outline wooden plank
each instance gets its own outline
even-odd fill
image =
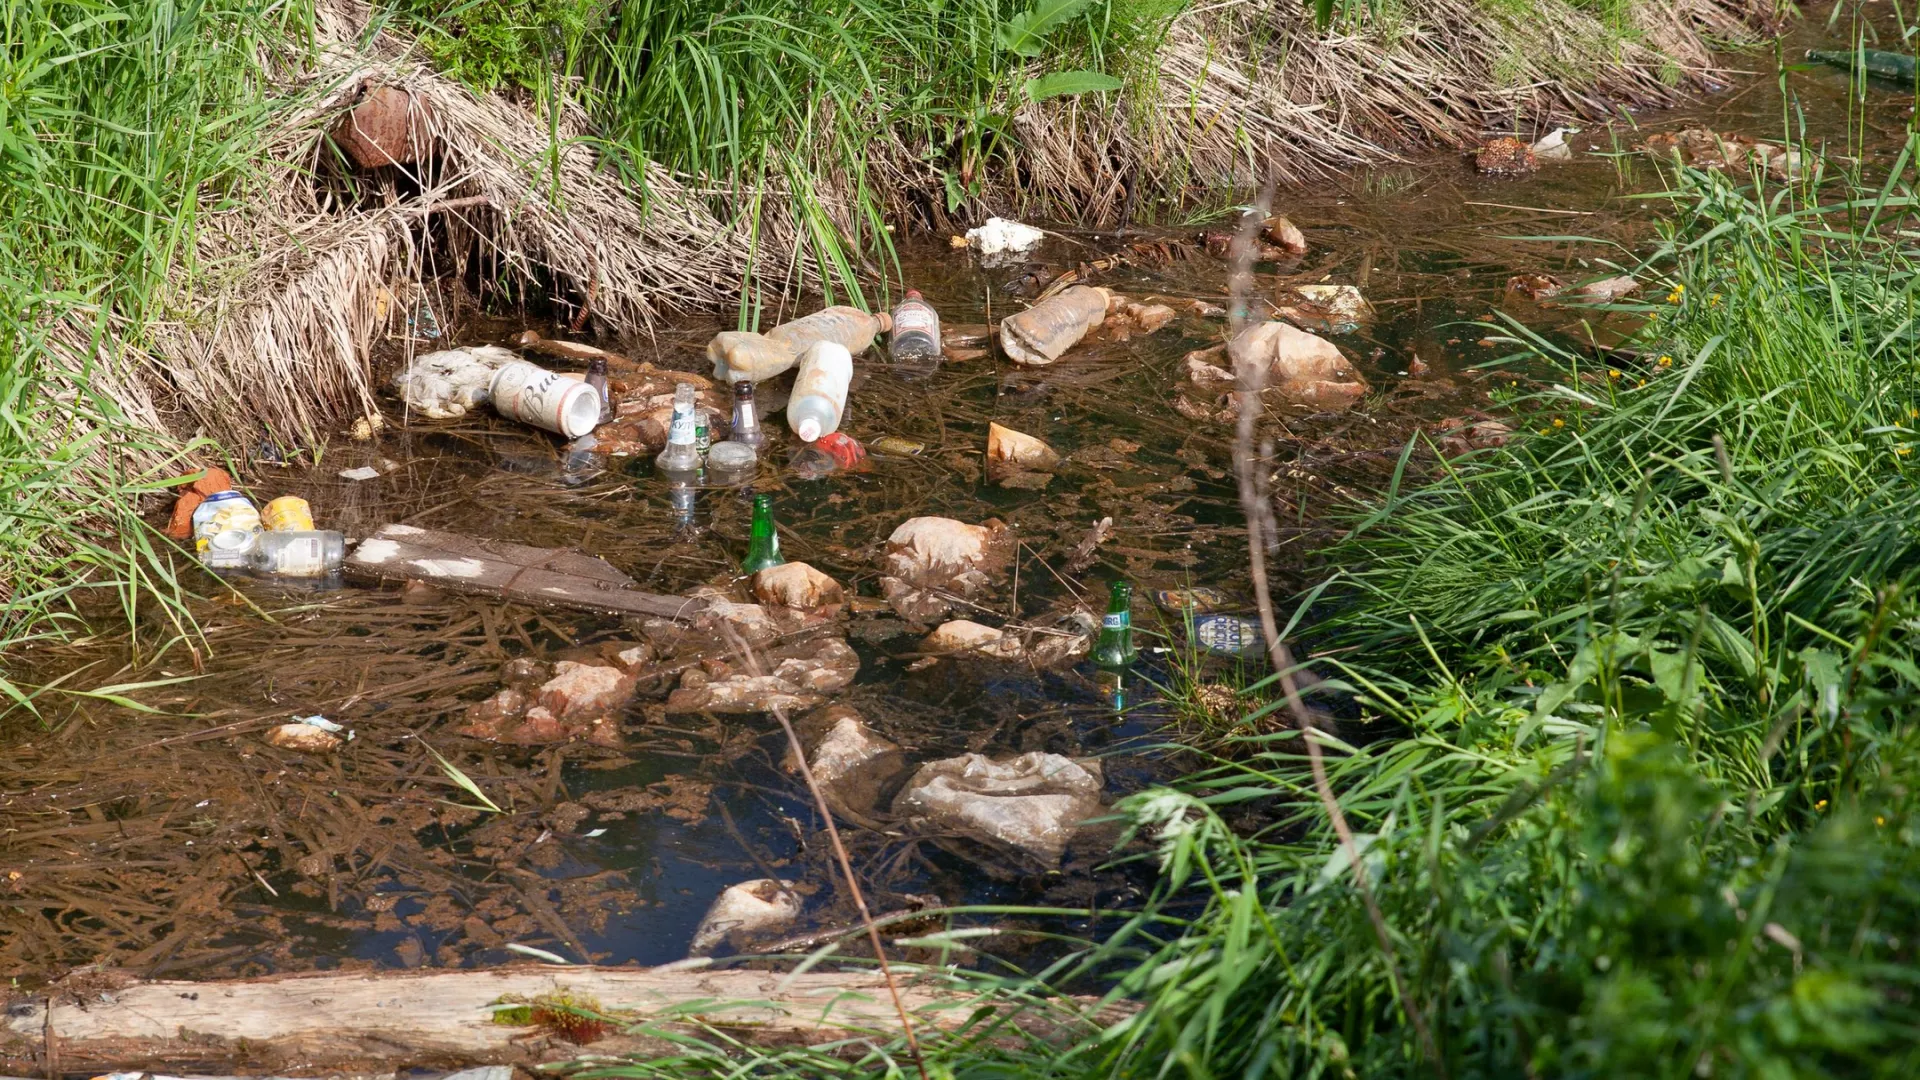
[[[691,619],[703,609],[703,602],[637,590],[632,579],[604,560],[573,550],[535,547],[398,524],[386,524],[360,543],[344,563],[348,574],[381,580],[420,580],[457,592],[497,596],[542,606],[565,607],[628,615]]]
[[[135,981],[107,990],[89,989],[84,1006],[42,998],[11,1005],[0,1025],[0,1072],[38,1072],[47,1037],[57,1041],[62,1071],[185,1068],[210,1073],[244,1064],[240,1071],[298,1070],[305,1074],[374,1065],[448,1067],[529,1062],[577,1057],[580,1048],[534,1029],[496,1024],[488,1007],[505,995],[533,998],[560,991],[592,999],[623,1022],[640,1023],[671,1014],[673,1019],[736,1026],[756,1042],[781,1043],[830,1041],[852,1030],[895,1032],[900,1021],[877,973],[704,971],[516,965],[485,971],[317,973],[223,982]],[[958,1025],[971,1015],[968,997],[909,982],[901,992],[917,1023]],[[633,1035],[616,1034],[592,1043],[595,1053],[642,1049]]]

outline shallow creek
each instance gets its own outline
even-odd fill
[[[347,966],[483,966],[516,958],[508,942],[610,964],[680,960],[705,908],[727,884],[774,874],[795,881],[807,904],[797,931],[851,921],[820,822],[770,717],[671,715],[644,694],[620,717],[625,748],[501,746],[454,734],[465,708],[499,688],[503,664],[635,636],[617,620],[448,594],[357,585],[307,592],[241,579],[228,591],[197,575],[200,645],[148,622],[136,654],[122,632],[37,647],[9,659],[16,682],[45,686],[39,718],[15,708],[0,723],[0,972],[31,982],[94,962],[142,973],[211,976]],[[946,660],[913,671],[920,635],[886,610],[856,610],[847,623],[861,673],[834,701],[854,706],[916,763],[974,750],[995,757],[1035,750],[1104,758],[1108,801],[1178,770],[1155,745],[1174,736],[1164,687],[1180,620],[1152,600],[1155,591],[1209,585],[1247,602],[1246,538],[1230,468],[1230,429],[1175,412],[1187,352],[1220,343],[1226,323],[1189,307],[1226,302],[1227,267],[1190,242],[1199,222],[1053,237],[1033,258],[1056,269],[1120,253],[1129,259],[1096,282],[1179,313],[1157,334],[1084,345],[1050,368],[1023,371],[992,357],[947,365],[922,382],[896,378],[877,351],[860,362],[844,430],[868,444],[886,434],[923,445],[918,456],[873,456],[871,472],[804,481],[779,468],[795,445],[777,416],[768,425],[779,444],[751,491],[773,494],[784,551],[873,599],[885,537],[913,515],[1005,520],[1019,540],[1014,570],[967,618],[1043,622],[1080,603],[1097,612],[1113,577],[1133,581],[1143,657],[1118,704],[1089,665],[1047,672],[1008,662]],[[1278,416],[1273,424],[1278,588],[1306,584],[1339,510],[1386,479],[1409,437],[1477,410],[1496,416],[1503,379],[1472,370],[1504,353],[1476,323],[1502,312],[1562,343],[1618,331],[1590,312],[1540,306],[1507,289],[1517,272],[1597,279],[1651,234],[1657,207],[1620,198],[1660,183],[1644,157],[1591,155],[1689,126],[1777,137],[1784,115],[1774,78],[1754,75],[1705,108],[1652,115],[1573,137],[1581,156],[1518,181],[1476,177],[1458,155],[1426,157],[1278,199],[1312,245],[1298,266],[1259,266],[1256,293],[1317,281],[1360,286],[1379,317],[1338,342],[1376,389],[1350,413]],[[677,543],[667,491],[646,458],[577,461],[555,440],[481,409],[456,422],[400,424],[369,444],[342,438],[288,467],[237,459],[242,485],[260,497],[303,495],[322,525],[358,538],[389,522],[598,554],[656,593],[734,586],[750,510],[742,489],[700,491],[697,539]],[[1042,906],[1087,913],[1136,903],[1151,871],[1093,842],[1071,847],[1058,873],[997,875],[907,833],[842,827],[874,911],[921,903]],[[937,238],[904,246],[905,275],[953,324],[989,322],[1021,304],[1005,288],[1025,267],[988,268]],[[1044,489],[1010,491],[986,478],[981,454],[990,420],[1047,439],[1066,460]],[[1815,145],[1847,146],[1846,76],[1814,68],[1790,75]],[[720,323],[689,319],[646,339],[603,343],[637,360],[705,373],[700,351]],[[338,754],[311,757],[265,746],[265,727],[317,713],[356,735]],[[1872,88],[1864,111],[1868,169],[1901,137],[1907,109],[1896,90]],[[964,916],[1067,933],[1098,933],[1096,917]],[[426,746],[468,774],[506,814],[475,811]],[[1097,520],[1111,516],[1114,532],[1084,569],[1069,570],[1070,554]],[[504,340],[523,325],[477,319],[454,335],[459,344]],[[120,700],[63,693],[159,681]],[[1017,963],[1032,937],[1014,934],[996,948]],[[361,464],[388,470],[359,483],[337,475]]]

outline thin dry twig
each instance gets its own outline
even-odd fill
[[[834,821],[834,816],[812,772],[803,746],[784,709],[776,704],[771,710],[787,738],[791,753],[821,815],[837,862],[875,954],[877,962],[900,1020],[907,1045],[921,1080],[930,1080],[912,1021],[901,996],[874,919],[869,910]],[[724,627],[728,640],[756,677],[764,673],[759,658],[731,627]]]
[[[1316,791],[1351,865],[1354,878],[1382,952],[1394,994],[1408,1016],[1438,1077],[1446,1080],[1447,1070],[1419,1005],[1406,993],[1386,920],[1373,892],[1355,837],[1331,787],[1325,767],[1321,739],[1300,696],[1292,653],[1280,636],[1267,576],[1266,525],[1272,513],[1264,506],[1256,471],[1264,467],[1254,451],[1256,425],[1263,408],[1261,396],[1269,374],[1260,362],[1238,364],[1237,425],[1233,453],[1238,489],[1246,519],[1251,578],[1271,664],[1280,677],[1287,704],[1306,745]],[[1270,177],[1257,203],[1258,213],[1244,216],[1235,247],[1231,333],[1237,333],[1248,319],[1245,290],[1250,289],[1256,234],[1271,208],[1275,181]]]

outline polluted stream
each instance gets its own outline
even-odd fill
[[[801,914],[780,927],[719,942],[714,954],[803,947],[856,921],[817,811],[772,716],[670,709],[671,693],[735,675],[748,661],[719,637],[676,653],[642,622],[415,584],[336,581],[308,588],[238,576],[225,589],[195,569],[197,636],[145,610],[136,648],[125,632],[33,645],[8,658],[16,684],[51,687],[0,720],[0,970],[29,985],[99,964],[141,975],[214,978],[302,970],[484,967],[526,958],[514,945],[585,963],[654,965],[686,958],[703,914],[727,886],[754,879],[790,880]],[[1026,369],[968,345],[924,379],[894,372],[881,345],[858,359],[843,429],[870,450],[869,469],[804,480],[786,465],[799,443],[775,412],[757,478],[676,501],[645,454],[584,455],[483,405],[452,421],[410,419],[389,391],[385,432],[278,455],[233,448],[238,483],[260,503],[285,494],[308,499],[319,525],[359,540],[390,524],[599,556],[649,592],[684,598],[704,587],[750,603],[740,572],[754,493],[772,496],[784,558],[808,563],[846,589],[828,629],[859,658],[851,684],[818,695],[899,746],[906,765],[869,810],[841,816],[840,832],[874,913],[970,905],[1038,906],[1081,915],[953,915],[1004,932],[979,947],[1018,966],[1035,961],[1047,935],[1098,936],[1102,913],[1138,907],[1154,869],[1109,826],[1082,831],[1049,866],[910,826],[885,801],[917,765],[969,753],[1095,759],[1104,803],[1181,773],[1182,718],[1161,693],[1192,660],[1173,592],[1215,589],[1227,613],[1251,612],[1245,533],[1231,462],[1232,426],[1219,388],[1194,385],[1187,357],[1223,343],[1230,272],[1198,233],[1233,229],[1232,216],[1105,233],[1063,229],[1027,258],[992,265],[937,238],[902,245],[903,277],[935,304],[949,330],[1004,318],[1064,270],[1174,316],[1154,332],[1098,331],[1051,366]],[[1374,317],[1333,340],[1373,389],[1354,409],[1273,408],[1268,419],[1277,593],[1293,592],[1326,572],[1313,552],[1339,531],[1338,514],[1389,483],[1410,438],[1456,450],[1497,436],[1503,397],[1534,385],[1524,369],[1484,366],[1511,351],[1478,323],[1503,315],[1573,349],[1618,339],[1637,316],[1535,302],[1509,284],[1516,275],[1552,274],[1572,284],[1606,277],[1652,234],[1658,205],[1621,198],[1660,184],[1651,162],[1605,152],[1697,126],[1767,138],[1785,115],[1772,76],[1755,76],[1702,109],[1649,115],[1574,135],[1577,159],[1513,181],[1477,176],[1460,155],[1432,156],[1278,198],[1310,246],[1300,259],[1255,265],[1254,297],[1285,298],[1296,285],[1355,285]],[[887,537],[910,517],[1004,522],[1010,559],[988,587],[923,623],[905,620],[882,599]],[[1089,664],[925,656],[925,631],[948,617],[1048,632],[1098,619],[1114,579],[1131,582],[1139,662],[1122,682]],[[474,708],[513,687],[535,692],[561,661],[604,665],[639,645],[647,651],[633,695],[587,738],[576,728],[549,746],[489,741]],[[659,369],[709,374],[703,351],[720,322],[689,319],[642,339],[596,343]],[[384,344],[383,382],[408,352],[566,335],[549,324],[474,317],[441,340]],[[990,422],[1044,439],[1062,459],[1046,473],[999,484],[983,457]],[[1816,68],[1790,74],[1813,133],[1847,145],[1846,75]],[[1897,147],[1907,116],[1894,90],[1872,89],[1863,155],[1869,170]],[[270,728],[310,715],[342,726],[338,749],[311,754],[267,743]],[[835,719],[810,707],[791,710],[804,733]],[[1232,676],[1233,659],[1212,657],[1204,672]],[[528,356],[563,372],[583,365]]]

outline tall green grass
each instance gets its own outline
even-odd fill
[[[1317,632],[1346,659],[1321,663],[1347,684],[1384,735],[1338,760],[1332,774],[1390,926],[1407,999],[1398,1001],[1340,850],[1306,797],[1312,788],[1293,733],[1248,741],[1247,756],[1133,805],[1161,849],[1168,897],[1197,882],[1212,896],[1207,914],[1163,940],[1147,918],[1111,945],[1140,959],[1122,989],[1149,1002],[1087,1061],[1102,1071],[1175,1075],[1899,1076],[1919,1068],[1920,820],[1916,816],[1920,539],[1911,448],[1918,440],[1911,178],[1902,168],[1888,186],[1822,206],[1795,206],[1793,192],[1739,190],[1721,176],[1688,173],[1674,190],[1675,231],[1652,261],[1641,358],[1600,365],[1517,330],[1514,339],[1564,372],[1554,391],[1513,404],[1527,426],[1508,446],[1446,465],[1427,483],[1408,475],[1328,558],[1343,568]],[[1282,809],[1269,831],[1235,837],[1220,815],[1252,801]],[[1440,1061],[1414,1039],[1409,1008],[1432,1022]]]
[[[260,62],[310,40],[310,12],[303,3],[223,0],[186,4],[8,0],[0,15],[0,316],[0,587],[0,655],[34,639],[79,632],[99,593],[111,618],[133,621],[150,605],[165,636],[192,635],[164,547],[140,522],[135,504],[168,473],[183,471],[180,446],[161,432],[142,430],[88,377],[92,364],[130,362],[118,350],[152,320],[178,317],[175,292],[196,269],[194,246],[201,216],[242,195],[274,94]],[[0,692],[19,698],[20,686],[0,679]],[[150,462],[150,474],[129,473],[129,462]]]

